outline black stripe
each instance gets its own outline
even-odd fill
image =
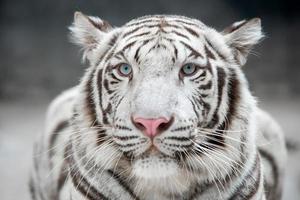
[[[108,173],[110,173],[110,174],[114,179],[118,181],[118,182],[123,188],[124,189],[130,194],[132,198],[136,200],[140,200],[140,198],[134,194],[134,193],[127,184],[122,178],[121,176],[115,173],[113,172],[115,171],[109,170],[108,169]]]
[[[190,40],[190,38],[183,34],[175,30],[173,30],[170,32],[176,35],[184,38],[188,40]]]
[[[272,167],[272,172],[273,176],[272,176],[274,181],[273,185],[267,185],[267,183],[265,180],[265,190],[267,199],[272,199],[277,200],[281,199],[282,193],[281,195],[282,189],[280,188],[279,177],[279,170],[275,160],[271,154],[266,151],[262,149],[259,149],[259,152],[262,158],[266,159]]]
[[[106,78],[105,80],[104,78],[103,85],[106,90],[108,94],[112,94],[114,91],[115,90],[111,90],[109,87],[109,82]]]
[[[177,60],[178,56],[178,50],[174,44],[174,51],[175,57]]]
[[[219,122],[219,116],[218,114],[221,102],[223,97],[223,93],[225,82],[226,75],[224,69],[222,68],[217,68],[218,80],[218,99],[217,106],[213,114],[213,116],[211,120],[208,124],[207,127],[210,128],[210,129],[215,127]],[[216,131],[216,134],[212,135],[207,135],[210,137],[207,139],[207,143],[211,144],[212,149],[219,147],[224,147],[225,145],[225,140],[223,136],[224,133],[221,131]],[[219,125],[218,129],[223,130],[226,128],[225,125],[226,124],[225,121],[227,119],[224,119],[224,122]]]
[[[108,43],[109,47],[107,47],[103,53],[102,53],[100,57],[97,61],[95,65],[96,66],[98,66],[103,59],[111,48],[113,47],[117,40],[119,36],[119,33],[118,35],[114,35],[111,37],[109,42]]]
[[[185,21],[178,19],[173,20],[176,22],[177,22],[188,25],[195,26],[196,28],[200,28],[201,27],[197,24]]]
[[[171,136],[163,138],[165,139],[172,140],[185,141],[189,141],[192,139],[188,137]]]
[[[74,186],[82,195],[87,197],[90,200],[109,200],[109,198],[105,196],[100,192],[86,180],[86,179],[80,172],[77,166],[73,156],[72,147],[72,143],[70,142],[67,146],[65,152],[69,152],[69,155],[66,157],[65,158],[68,163],[69,167],[69,169],[70,177],[72,181]]]
[[[179,29],[183,29],[181,27],[173,24],[166,23],[162,25],[164,26],[162,27],[169,27]],[[155,24],[153,25],[145,25],[142,27],[151,28],[155,28],[155,27],[159,28],[162,26],[159,24]]]
[[[68,177],[68,168],[66,160],[62,165],[62,167],[61,167],[59,176],[57,186],[57,197],[59,197],[59,194],[64,185],[65,184]]]
[[[227,113],[228,125],[229,127],[234,117],[235,115],[236,117],[238,105],[240,101],[240,83],[237,77],[236,72],[232,69],[230,69],[230,76],[228,84],[228,102],[229,108]]]
[[[142,46],[142,45],[138,47],[135,53],[134,58],[137,63],[139,63],[139,52]]]
[[[137,38],[143,36],[148,35],[152,32],[148,31],[146,32],[141,33],[134,35],[130,36],[126,41],[130,41],[129,40],[134,38],[137,39]]]
[[[205,78],[207,71],[205,70],[204,69],[202,73],[201,73],[196,77],[190,80],[193,81],[198,81],[198,79],[201,79],[199,81],[203,81]]]
[[[146,19],[146,20],[134,22],[127,24],[126,27],[138,26],[139,25],[151,22],[155,22],[159,23],[160,20],[158,19]]]
[[[119,140],[125,141],[133,139],[136,139],[140,137],[138,136],[133,135],[131,136],[122,136],[114,135],[113,137]]]
[[[175,144],[171,143],[173,144],[167,143],[165,143],[163,144],[170,147],[175,147],[174,150],[178,150],[178,148],[190,148],[195,145],[193,144],[195,143],[191,142],[188,144]],[[171,149],[173,148],[169,148]]]
[[[192,128],[194,126],[191,125],[187,125],[189,126],[183,126],[172,129],[171,132],[184,131]]]
[[[108,114],[110,114],[112,110],[112,106],[110,102],[109,102],[107,106],[103,111],[103,124],[109,124],[108,118]]]
[[[206,45],[204,45],[205,51],[208,58],[215,60],[216,59],[214,55]]]
[[[117,129],[124,130],[132,131],[132,129],[128,127],[123,125],[115,124],[115,128]]]
[[[138,31],[138,29],[139,31],[141,27],[137,27],[129,31],[124,33],[122,36],[122,38],[125,38],[129,35]]]
[[[201,85],[197,88],[200,90],[207,90],[212,88],[212,81],[210,80],[207,84],[203,85]]]
[[[199,37],[199,35],[196,31],[191,28],[184,26],[183,26],[185,30],[186,30],[194,36],[197,37]]]
[[[137,41],[132,41],[134,42],[131,42],[123,47],[121,51],[122,52],[123,52],[127,49],[133,46],[136,42]]]
[[[104,113],[103,110],[103,106],[102,101],[103,103],[102,96],[102,88],[103,82],[102,84],[103,69],[100,69],[97,75],[97,86],[99,97],[100,107],[102,111],[102,113]],[[92,92],[91,94],[90,92],[89,96],[91,96],[90,98],[92,98]]]
[[[214,112],[212,122],[211,121],[208,125],[208,128],[213,128],[218,122],[219,124],[219,118],[218,114],[219,108],[223,98],[223,92],[225,85],[226,74],[224,69],[220,67],[217,67],[218,89],[218,99],[217,106]]]
[[[197,112],[195,103],[190,99],[188,100],[191,102],[193,110],[199,120],[199,113]]]
[[[58,136],[59,136],[60,132],[67,128],[69,126],[69,122],[68,120],[64,120],[60,122],[56,125],[56,126],[52,132],[52,133],[49,140],[49,157],[52,157],[54,153],[54,149],[53,148]]]
[[[188,192],[185,196],[187,197],[182,200],[194,200],[198,199],[198,197],[206,191],[208,190],[215,185],[213,181],[210,182],[198,183],[197,183],[193,189],[193,190]]]
[[[33,177],[31,176],[29,180],[29,185],[30,195],[32,200],[37,200],[36,193],[36,189],[34,185]]]
[[[121,82],[122,80],[118,78],[112,73],[110,73],[110,76],[115,80],[118,82]]]
[[[97,128],[99,129],[101,129],[97,131],[97,145],[99,146],[104,142],[104,138],[108,135],[106,135],[106,131],[103,129]]]
[[[90,75],[90,76],[86,84],[85,90],[86,96],[84,104],[85,104],[85,110],[87,114],[88,117],[90,117],[90,123],[94,123],[96,125],[100,124],[99,123],[96,116],[96,107],[95,103],[93,99],[93,92],[92,81],[94,76],[93,76],[96,70],[95,68]],[[99,83],[97,84],[98,88],[100,101],[101,103],[101,91],[99,87]],[[100,87],[102,85],[101,83]]]
[[[229,199],[230,200],[248,200],[252,198],[257,192],[260,186],[261,172],[260,158],[257,154],[255,162],[252,168],[248,173],[240,185],[240,186],[235,189],[235,191]]]
[[[191,51],[191,55],[190,53],[189,57],[194,56],[197,58],[198,57],[204,58],[203,57],[203,55],[199,52],[196,51],[196,50],[186,43],[182,41],[179,42],[182,44]]]
[[[226,57],[227,56],[225,56],[222,54],[215,48],[213,46],[207,38],[205,38],[206,42],[208,45],[209,47],[210,45],[211,49],[213,49],[222,60],[227,61],[228,61]]]
[[[119,35],[116,34],[111,37],[109,43],[108,41],[108,45],[112,47],[116,42],[118,38]]]

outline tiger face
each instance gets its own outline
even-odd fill
[[[259,19],[255,19],[236,23],[226,30],[220,33],[197,20],[178,16],[166,16],[162,15],[142,17],[131,21],[119,28],[113,28],[106,22],[98,18],[85,16],[80,13],[76,13],[74,23],[71,29],[74,42],[83,47],[84,56],[91,64],[87,74],[82,82],[82,86],[86,93],[88,104],[92,104],[90,112],[96,117],[88,123],[105,127],[101,133],[103,137],[100,143],[89,139],[90,145],[105,146],[104,141],[110,141],[109,148],[120,153],[120,157],[114,157],[112,153],[110,162],[117,166],[119,160],[126,159],[131,176],[148,180],[184,176],[186,172],[199,170],[208,173],[210,169],[204,169],[212,157],[216,155],[212,152],[218,152],[233,160],[233,151],[226,149],[228,145],[238,149],[241,143],[236,143],[223,137],[223,131],[228,130],[234,125],[234,118],[239,117],[244,107],[250,113],[254,101],[247,89],[247,84],[240,69],[245,62],[252,45],[256,44],[262,37]],[[230,165],[230,159],[226,162],[216,161],[210,168],[219,168],[221,164],[225,168]],[[230,136],[241,141],[240,133],[234,133]],[[249,103],[242,104],[241,95],[246,96]]]

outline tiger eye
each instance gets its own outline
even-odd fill
[[[184,76],[190,76],[194,74],[198,69],[196,65],[192,63],[188,63],[188,64],[183,65],[180,71],[181,75]]]
[[[132,73],[132,69],[131,65],[124,63],[123,63],[119,65],[117,69],[119,74],[122,76],[127,77],[131,75]]]

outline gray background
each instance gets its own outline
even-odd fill
[[[300,9],[296,1],[288,0],[254,0],[250,1],[242,0],[192,0],[186,1],[172,0],[149,0],[145,1],[123,0],[75,0],[71,1],[63,0],[0,0],[0,127],[0,198],[5,200],[28,199],[27,186],[27,177],[31,159],[32,142],[37,134],[43,131],[44,116],[47,105],[59,92],[78,83],[86,67],[82,62],[78,48],[69,43],[67,26],[71,24],[74,11],[78,10],[90,15],[96,15],[109,21],[112,25],[120,26],[135,17],[150,14],[173,14],[184,15],[200,19],[207,24],[221,30],[235,21],[260,16],[267,37],[254,51],[255,55],[251,55],[244,69],[249,80],[252,92],[258,99],[259,105],[270,112],[282,126],[286,133],[287,137],[297,143],[298,139],[300,112]],[[298,151],[290,153],[284,197],[285,200],[299,200],[300,183],[299,166],[300,155]]]

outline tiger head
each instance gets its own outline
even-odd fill
[[[260,20],[256,18],[251,20],[238,22],[221,32],[207,26],[198,20],[180,16],[164,15],[147,16],[135,19],[120,27],[113,27],[107,22],[96,17],[85,16],[77,11],[73,24],[70,28],[73,42],[82,47],[84,59],[88,60],[90,65],[80,85],[83,96],[78,103],[78,114],[83,124],[81,128],[82,132],[94,131],[94,136],[86,135],[86,145],[102,149],[93,155],[96,159],[108,168],[117,167],[122,162],[131,176],[141,180],[182,179],[187,179],[187,174],[197,172],[212,176],[220,176],[227,171],[240,156],[241,148],[250,149],[254,139],[251,133],[251,115],[254,111],[255,102],[249,91],[247,84],[240,67],[245,64],[247,56],[254,44],[258,43],[262,37]],[[245,142],[250,145],[244,147]]]

